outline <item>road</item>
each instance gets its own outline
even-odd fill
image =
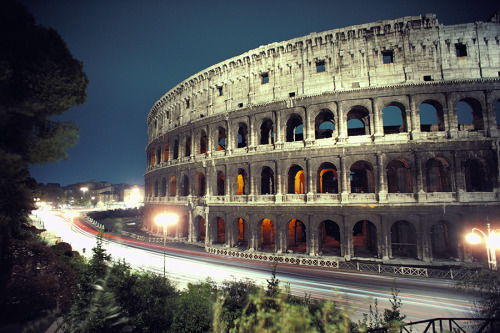
[[[473,300],[470,296],[455,291],[452,281],[418,277],[401,277],[396,280],[392,277],[383,275],[342,271],[329,268],[299,266],[287,264],[280,264],[277,268],[277,278],[284,284],[289,284],[291,292],[296,295],[310,294],[314,298],[319,298],[335,300],[338,306],[342,307],[356,320],[360,320],[364,313],[369,313],[370,307],[377,298],[379,312],[391,307],[390,300],[392,296],[391,289],[396,282],[402,304],[402,311],[407,317],[405,321],[415,321],[441,317],[472,317]],[[176,248],[168,246],[164,256],[163,244],[151,244],[114,236],[105,238],[105,249],[116,259],[125,259],[133,268],[151,271],[163,274],[164,257],[168,277],[175,282],[178,288],[182,289],[190,282],[197,282],[209,278],[219,284],[226,280],[236,280],[247,278],[262,286],[266,286],[266,279],[271,278],[271,268],[268,263],[212,255],[204,252]],[[73,249],[82,253],[84,248],[87,256],[91,255],[90,249],[95,246],[95,231],[76,218],[65,218],[49,211],[36,212],[44,222],[47,230],[56,231],[63,241],[70,243]]]

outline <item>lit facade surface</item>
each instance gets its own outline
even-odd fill
[[[207,247],[219,246],[246,251],[281,253],[285,255],[332,256],[342,260],[362,259],[385,260],[411,258],[427,262],[442,260],[457,262],[471,261],[473,254],[462,237],[478,221],[497,223],[500,211],[499,188],[499,136],[496,114],[500,98],[500,23],[482,22],[449,26],[440,25],[433,14],[382,21],[327,31],[263,46],[209,67],[178,84],[155,103],[147,118],[148,131],[145,222],[150,231],[162,233],[153,218],[162,211],[175,212],[180,216],[179,223],[168,234],[192,242],[204,242]]]

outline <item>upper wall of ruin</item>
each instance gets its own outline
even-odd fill
[[[440,25],[434,13],[423,16],[412,16],[359,25],[316,33],[282,42],[265,45],[219,63],[199,72],[178,84],[158,100],[151,109],[147,119],[150,137],[196,120],[211,115],[293,98],[356,89],[422,83],[428,81],[475,79],[500,77],[500,24],[480,22],[448,26]]]

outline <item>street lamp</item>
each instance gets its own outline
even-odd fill
[[[500,229],[491,230],[489,222],[487,225],[487,234],[481,230],[477,228],[472,228],[472,232],[465,237],[467,241],[472,244],[477,244],[481,242],[481,234],[483,237],[485,242],[488,260],[489,268],[492,270],[497,270],[496,252],[496,248],[500,248]]]
[[[164,279],[166,274],[165,263],[166,239],[168,227],[168,224],[173,224],[177,223],[178,219],[177,215],[173,213],[161,213],[155,217],[155,220],[156,224],[164,226],[163,227],[163,233],[164,237],[163,248],[163,257],[164,261],[163,269],[163,273]]]

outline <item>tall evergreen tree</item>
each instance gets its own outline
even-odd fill
[[[29,169],[30,165],[54,162],[67,157],[66,151],[78,141],[78,128],[74,123],[55,121],[53,117],[65,113],[70,107],[85,103],[88,81],[81,62],[73,58],[62,38],[55,30],[36,25],[33,17],[24,6],[12,0],[1,0],[0,5],[0,232],[11,234],[16,232],[23,218],[33,207],[33,186],[35,182],[30,178]]]

